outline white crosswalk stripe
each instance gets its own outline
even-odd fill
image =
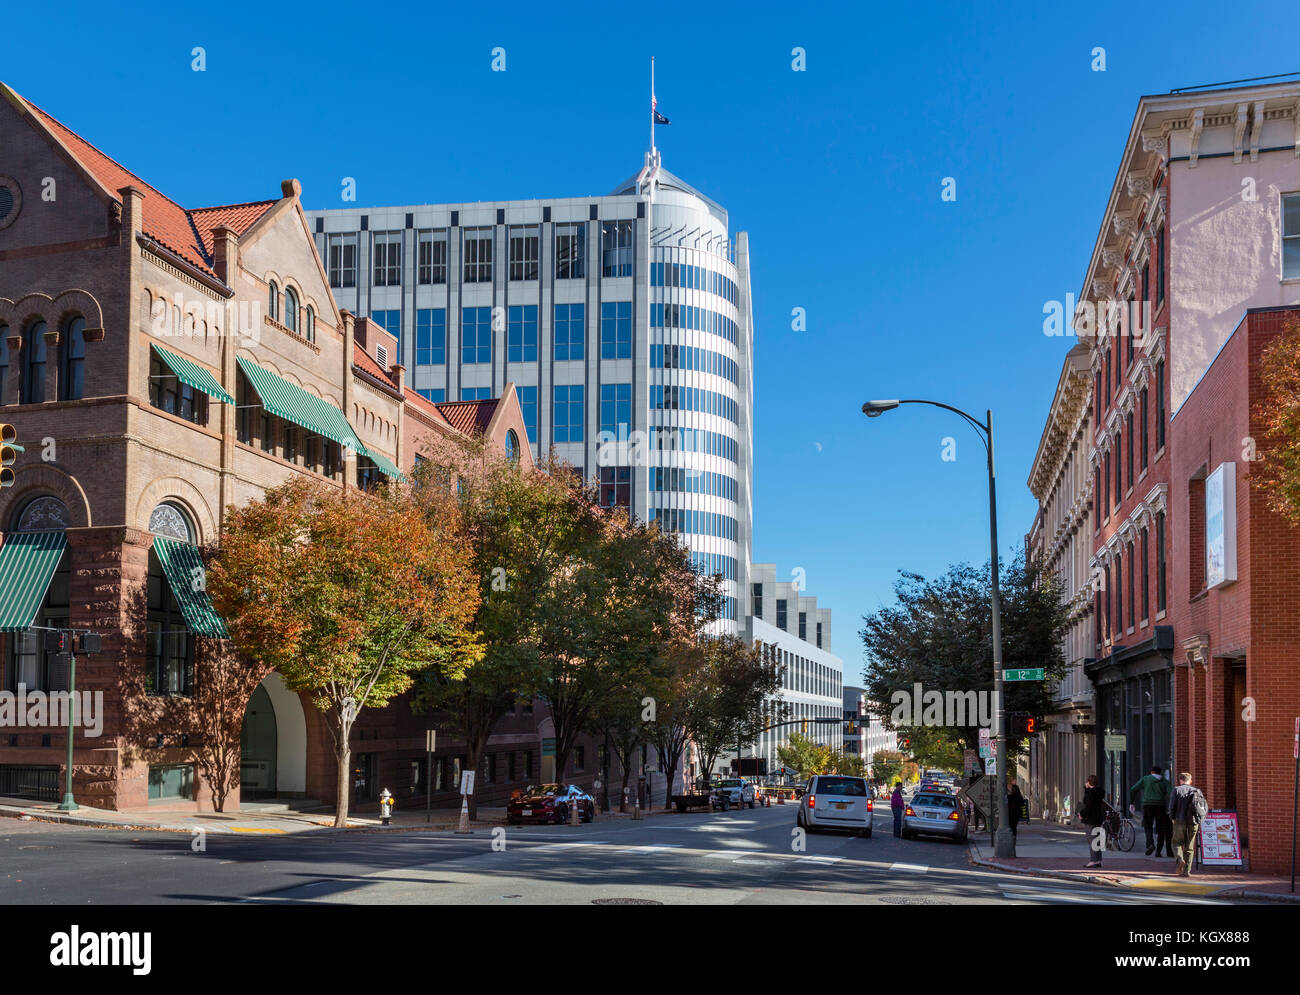
[[[664,844],[650,845],[627,848],[622,852],[641,854],[648,854],[656,852],[678,849],[683,845],[674,843],[672,844]]]
[[[892,864],[889,869],[892,872],[913,872],[922,874],[926,873],[929,869],[928,865],[920,865],[900,862]]]
[[[1221,905],[1226,903],[1208,898],[1192,896],[1129,892],[1117,890],[1081,889],[1014,884],[1003,884],[1000,889],[1004,898],[1015,900],[1064,904],[1125,905],[1131,904],[1138,905],[1166,904],[1173,905]]]

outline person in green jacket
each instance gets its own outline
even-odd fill
[[[1169,783],[1162,776],[1161,768],[1157,765],[1152,767],[1150,773],[1139,780],[1131,790],[1131,796],[1136,796],[1141,792],[1142,823],[1146,841],[1146,855],[1163,853],[1169,844],[1168,829],[1165,813],[1170,791]],[[1135,806],[1130,802],[1130,812],[1135,811]]]

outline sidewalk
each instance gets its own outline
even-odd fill
[[[376,813],[349,814],[347,829],[335,829],[333,810],[327,806],[295,811],[284,805],[247,804],[241,811],[230,813],[155,812],[145,811],[123,812],[82,806],[75,812],[60,812],[57,803],[0,798],[0,818],[16,818],[87,827],[192,833],[196,828],[215,834],[250,834],[283,835],[307,832],[391,831],[455,831],[459,824],[459,809],[435,808],[428,823],[425,809],[419,806],[395,811],[389,826],[384,826]],[[470,823],[471,830],[506,825],[505,807],[479,807],[478,818]],[[631,820],[634,814],[615,811],[597,815],[597,822]],[[656,809],[642,812],[642,818],[676,814]]]
[[[1048,824],[1036,820],[1019,826],[1015,858],[996,858],[988,831],[970,834],[969,843],[972,862],[980,866],[1040,876],[1163,893],[1212,897],[1238,897],[1300,903],[1300,890],[1290,894],[1290,878],[1243,872],[1236,868],[1193,868],[1190,878],[1175,877],[1173,858],[1144,855],[1145,837],[1139,825],[1136,844],[1129,854],[1107,849],[1100,867],[1084,868],[1090,857],[1083,827]]]

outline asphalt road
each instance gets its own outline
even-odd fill
[[[576,827],[545,826],[480,829],[470,836],[416,832],[319,833],[273,836],[208,834],[198,852],[191,836],[176,833],[89,829],[0,819],[0,904],[80,905],[174,903],[415,904],[653,903],[946,905],[951,904],[1140,904],[1211,905],[1228,903],[1173,895],[1154,895],[990,871],[969,865],[966,846],[941,840],[895,840],[888,810],[878,814],[872,839],[809,833],[804,851],[797,850],[792,805],[723,813],[656,816],[642,821],[617,820]]]

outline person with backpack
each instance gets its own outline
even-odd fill
[[[1191,785],[1192,775],[1185,772],[1178,775],[1178,785],[1170,795],[1168,803],[1168,814],[1172,824],[1172,839],[1176,858],[1175,875],[1185,877],[1190,876],[1200,824],[1208,811],[1208,803],[1200,789]]]
[[[1086,832],[1091,860],[1085,867],[1094,867],[1101,866],[1103,853],[1106,845],[1104,832],[1101,828],[1105,818],[1104,790],[1100,787],[1097,775],[1093,774],[1086,779],[1082,802],[1079,808],[1079,818],[1086,828]]]
[[[1161,768],[1157,765],[1153,765],[1148,774],[1139,780],[1131,789],[1131,797],[1141,793],[1142,817],[1142,824],[1145,835],[1146,855],[1161,854],[1169,844],[1166,834],[1166,821],[1165,817],[1169,798],[1169,785],[1161,775]],[[1135,805],[1130,802],[1130,812],[1135,811]]]

